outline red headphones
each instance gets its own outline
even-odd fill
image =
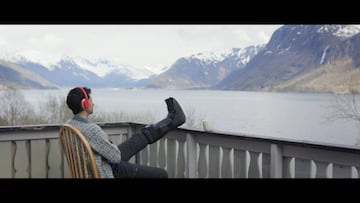
[[[88,97],[86,91],[85,92],[84,88],[80,87],[78,87],[83,93],[85,97],[85,99],[84,97],[81,101],[81,106],[85,111],[89,106]]]

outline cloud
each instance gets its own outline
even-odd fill
[[[201,52],[212,51],[222,51],[231,48],[244,48],[251,45],[255,45],[266,43],[269,39],[274,29],[281,25],[253,25],[249,24],[237,25],[201,25],[191,24],[189,25],[10,25],[0,25],[0,49],[7,51],[24,51],[33,57],[55,57],[64,55],[73,56],[79,56],[93,60],[100,57],[107,58],[116,58],[124,64],[130,64],[136,66],[153,66],[160,67],[169,66],[180,57],[184,57]]]
[[[8,43],[6,39],[5,41],[5,38],[1,36],[0,37],[0,45],[6,45]]]
[[[265,44],[266,43],[268,43],[271,37],[271,36],[266,34],[264,31],[261,31],[257,33],[256,36],[257,40],[255,41],[259,41]]]
[[[39,38],[30,38],[28,41],[28,42],[30,45],[43,46],[56,46],[63,43],[65,41],[62,38],[52,34],[46,34]]]
[[[244,48],[248,46],[255,45],[264,44],[268,42],[270,38],[275,27],[279,27],[281,25],[192,25],[188,26],[181,27],[176,30],[176,32],[180,40],[189,47],[197,47],[197,51],[222,50],[232,48]]]

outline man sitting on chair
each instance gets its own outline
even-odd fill
[[[67,104],[74,114],[73,118],[65,122],[77,128],[87,139],[94,153],[94,157],[100,178],[167,178],[168,175],[165,169],[130,163],[128,161],[131,157],[143,149],[149,144],[153,143],[160,139],[170,131],[185,123],[186,118],[181,107],[175,99],[171,97],[166,99],[165,101],[167,105],[168,113],[164,119],[155,124],[152,124],[145,127],[139,132],[133,135],[129,139],[118,145],[113,144],[108,138],[107,134],[96,124],[89,121],[88,116],[93,113],[94,104],[90,95],[92,89],[84,87],[77,87],[70,90],[67,96]]]

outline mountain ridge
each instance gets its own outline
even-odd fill
[[[64,57],[55,64],[48,65],[49,60],[44,59],[44,64],[39,63],[20,55],[8,56],[7,64],[16,64],[16,69],[7,68],[5,72],[14,71],[11,79],[20,78],[24,75],[24,71],[17,71],[19,67],[37,74],[39,80],[35,87],[47,80],[49,86],[55,87],[81,85],[93,87],[130,88],[196,89],[207,89],[253,91],[279,91],[322,92],[345,92],[343,83],[359,80],[357,70],[360,66],[360,25],[284,25],[276,30],[267,44],[250,46],[243,48],[234,48],[218,52],[212,51],[206,51],[178,58],[171,66],[165,67],[160,74],[154,74],[146,69],[140,69],[127,65],[120,65],[104,58],[94,61],[79,57]],[[2,80],[2,86],[16,83]],[[36,80],[37,76],[31,78]],[[357,83],[352,84],[357,87]]]
[[[338,25],[334,26],[326,25],[284,25],[274,32],[269,42],[262,51],[251,60],[244,69],[238,70],[226,78],[215,87],[218,89],[257,91],[268,91],[271,87],[280,85],[294,78],[298,77],[322,66],[334,62],[352,54],[360,55],[359,52],[358,44],[350,43],[347,41],[352,40],[357,43],[357,36],[359,36],[360,28],[356,26],[351,33],[344,37],[345,35],[338,36],[338,30],[346,30],[347,25]],[[353,57],[357,63],[360,60]],[[343,47],[347,42],[348,48]]]
[[[166,71],[162,73],[150,81],[148,87],[156,88],[175,89],[209,89],[231,73],[232,71],[246,67],[244,66],[266,45],[258,45],[254,46],[250,46],[245,48],[235,48],[218,53],[210,52],[204,54],[204,52],[185,57],[180,58]]]

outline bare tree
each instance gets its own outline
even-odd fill
[[[331,105],[332,110],[332,114],[327,118],[330,120],[343,119],[359,121],[360,123],[360,105],[358,101],[358,99],[359,95],[352,91],[349,93],[347,93],[343,95],[337,95],[335,99],[335,104]]]
[[[325,117],[329,120],[333,120],[342,119],[355,121],[360,122],[360,105],[359,101],[360,97],[358,90],[355,88],[355,84],[351,81],[354,81],[350,79],[349,83],[347,85],[347,92],[344,94],[336,94],[335,97],[334,102],[330,107],[330,113]]]
[[[40,103],[40,107],[39,118],[43,123],[57,124],[65,122],[67,119],[71,118],[72,114],[72,113],[68,107],[67,107],[65,98],[61,97],[51,96],[53,95],[48,95],[44,101],[44,102]]]
[[[333,121],[341,119],[343,120],[354,121],[357,123],[357,126],[360,130],[360,96],[359,92],[355,87],[354,82],[353,84],[351,79],[347,85],[348,87],[347,92],[343,94],[335,94],[335,96],[334,103],[330,105],[330,109],[329,114],[325,115],[325,119],[329,121]],[[355,144],[356,146],[360,146],[360,135],[358,135],[357,140]]]
[[[195,128],[202,129],[202,123],[204,119],[204,116],[202,115],[197,115],[195,109],[196,108],[191,107],[187,107],[185,111],[186,117],[186,122],[184,126],[191,128]]]
[[[90,118],[89,119],[93,122],[131,122],[130,118],[128,114],[124,112],[112,112],[96,111],[96,113],[92,114]]]
[[[26,102],[24,97],[22,93],[19,91],[15,89],[6,89],[0,96],[0,116],[1,120],[6,121],[7,125],[19,125],[24,124],[23,120],[29,120],[29,115],[34,115],[33,109],[32,108],[29,103]]]

